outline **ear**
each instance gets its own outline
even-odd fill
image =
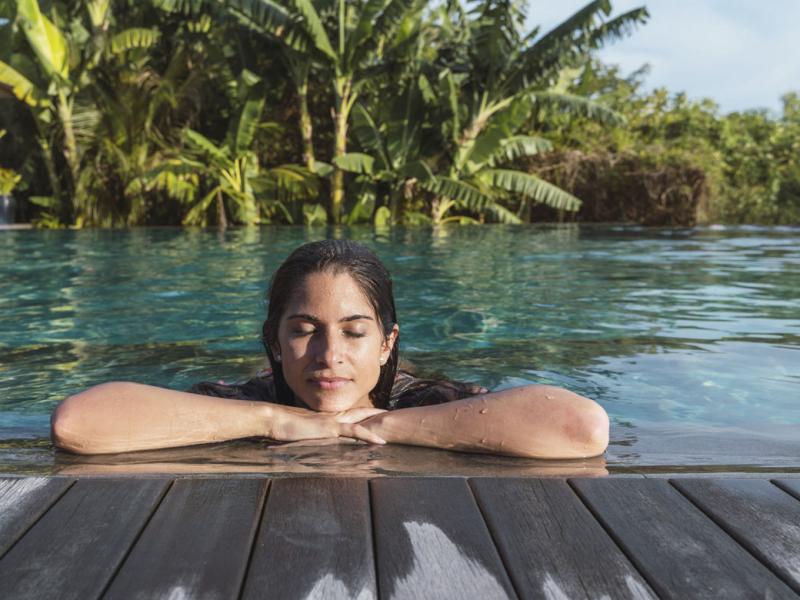
[[[380,360],[383,362],[387,361],[399,335],[399,326],[396,324],[394,324],[390,332],[384,341],[381,349]]]

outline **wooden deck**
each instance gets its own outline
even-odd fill
[[[427,477],[359,478],[49,478],[0,478],[0,598],[113,598],[178,599],[199,598],[357,598],[538,598],[559,599],[596,598],[795,598],[800,590],[800,479],[674,478],[653,479],[616,477],[563,479]]]

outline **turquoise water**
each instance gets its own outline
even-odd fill
[[[401,328],[401,352],[419,369],[498,388],[527,383],[555,383],[598,400],[613,418],[612,443],[607,456],[608,466],[722,464],[800,467],[800,239],[800,228],[732,228],[662,229],[567,225],[526,227],[486,226],[396,230],[273,228],[228,231],[165,229],[81,231],[0,231],[0,441],[0,462],[53,459],[48,439],[50,410],[67,394],[107,380],[131,380],[181,389],[201,379],[244,379],[263,365],[259,338],[267,279],[284,257],[301,242],[333,236],[354,237],[375,249],[393,273]]]

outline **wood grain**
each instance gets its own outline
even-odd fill
[[[778,598],[796,597],[792,590],[665,480],[649,479],[607,479],[570,479],[571,484],[659,595],[664,598],[723,598],[727,599]]]
[[[371,491],[376,555],[380,597],[390,599],[419,598],[433,599],[496,598],[515,598],[516,594],[466,480],[459,478],[395,478],[371,480]]]
[[[0,479],[0,557],[53,505],[74,482],[70,479],[35,477],[28,478],[8,478]]]
[[[703,479],[672,480],[673,485],[690,499],[741,544],[780,575],[782,579],[796,591],[800,593],[800,501],[780,489],[767,480],[743,479]]]
[[[262,507],[267,481],[262,479],[184,479],[176,481],[160,505],[104,596],[108,599],[149,598],[237,598],[246,568]]]
[[[17,599],[50,598],[88,600],[98,597],[116,570],[158,503],[169,484],[168,480],[87,480],[78,480],[8,552],[0,561],[0,598]]]
[[[243,599],[269,598],[292,599],[314,598],[366,600],[377,597],[372,542],[368,484],[364,479],[299,478],[273,480],[243,590]]]
[[[469,481],[518,592],[523,597],[568,598],[572,599],[608,597],[613,598],[656,598],[649,586],[563,479],[476,478]]]

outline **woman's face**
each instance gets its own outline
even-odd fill
[[[356,407],[372,407],[369,393],[377,383],[381,367],[388,359],[398,333],[397,324],[386,340],[374,310],[356,280],[347,273],[332,274],[325,271],[309,274],[290,300],[279,325],[277,354],[280,358],[284,378],[297,397],[313,410],[328,412],[337,412]]]

